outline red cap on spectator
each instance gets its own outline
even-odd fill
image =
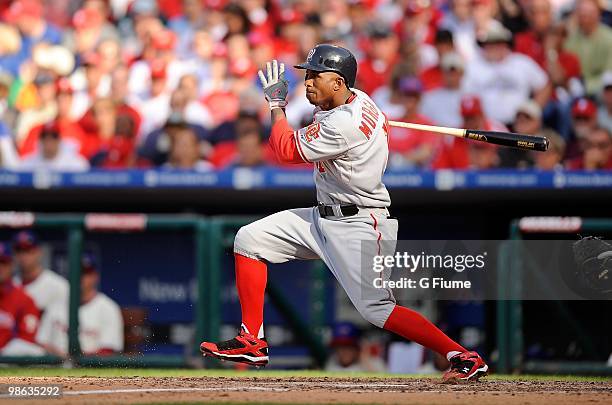
[[[572,108],[572,116],[577,117],[583,117],[590,118],[594,116],[597,112],[597,108],[594,102],[587,98],[580,98],[576,100]]]
[[[467,117],[475,116],[483,114],[480,98],[476,95],[466,95],[462,97],[460,105],[461,113],[462,116]]]
[[[72,23],[77,30],[80,30],[88,28],[99,25],[103,22],[104,18],[99,12],[98,10],[91,8],[84,8],[77,11],[74,15],[72,19]]]
[[[304,15],[296,10],[292,8],[285,8],[281,11],[280,15],[280,19],[282,23],[287,24],[296,23],[300,23],[304,21]]]
[[[241,58],[235,60],[231,62],[230,67],[230,73],[235,76],[242,77],[246,77],[255,72],[255,66],[250,58]]]
[[[26,16],[38,18],[42,17],[44,13],[43,7],[40,1],[36,0],[19,0],[12,3],[9,9],[7,9],[4,18],[9,22],[13,22],[17,19],[23,16]]]
[[[370,10],[374,8],[377,4],[379,0],[348,0],[348,4],[352,6],[362,6]]]
[[[159,60],[156,60],[151,63],[150,67],[151,75],[151,79],[162,79],[166,78],[166,67],[163,61]]]
[[[73,89],[71,85],[69,80],[65,77],[62,77],[57,80],[56,84],[58,93],[67,93],[71,94],[73,93]]]
[[[258,46],[272,44],[273,40],[270,36],[258,31],[251,31],[247,36],[248,41],[251,46],[256,47]]]
[[[225,7],[228,2],[228,0],[204,0],[204,6],[208,9],[218,10],[217,11],[221,10]]]
[[[405,16],[409,17],[410,16],[414,16],[419,14],[426,10],[430,7],[431,3],[429,0],[409,0],[405,10]]]
[[[152,43],[153,47],[159,50],[172,50],[176,47],[177,37],[173,32],[169,30],[163,30],[154,34],[152,38]]]

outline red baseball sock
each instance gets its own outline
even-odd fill
[[[263,338],[263,321],[264,299],[265,291],[267,280],[267,266],[264,262],[234,253],[235,261],[236,282],[242,313],[242,323],[249,333],[259,338]]]
[[[424,317],[415,311],[402,306],[396,305],[389,317],[384,325],[384,329],[391,331],[407,339],[418,343],[439,353],[445,357],[452,352],[466,352],[464,348],[450,338]]]

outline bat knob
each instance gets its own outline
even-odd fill
[[[549,147],[550,142],[548,138],[547,137],[543,137],[543,150],[541,151],[547,151]]]

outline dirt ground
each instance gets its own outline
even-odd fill
[[[612,404],[612,381],[533,381],[486,379],[476,383],[453,385],[442,384],[436,379],[388,378],[324,378],[198,377],[143,377],[121,378],[83,377],[0,377],[0,384],[61,384],[64,388],[64,397],[56,400],[19,400],[17,404],[52,403],[85,404],[191,402],[261,402],[303,404],[307,403],[410,404],[519,404],[575,405],[580,404]],[[0,398],[0,403],[15,403],[10,399]]]

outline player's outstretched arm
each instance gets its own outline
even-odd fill
[[[269,104],[271,112],[272,129],[269,142],[278,160],[282,163],[292,163],[299,164],[305,162],[298,151],[294,134],[295,130],[289,125],[283,108],[287,105],[288,83],[284,76],[285,65],[274,60],[266,63],[266,75],[261,69],[258,73],[263,87],[265,97]]]

